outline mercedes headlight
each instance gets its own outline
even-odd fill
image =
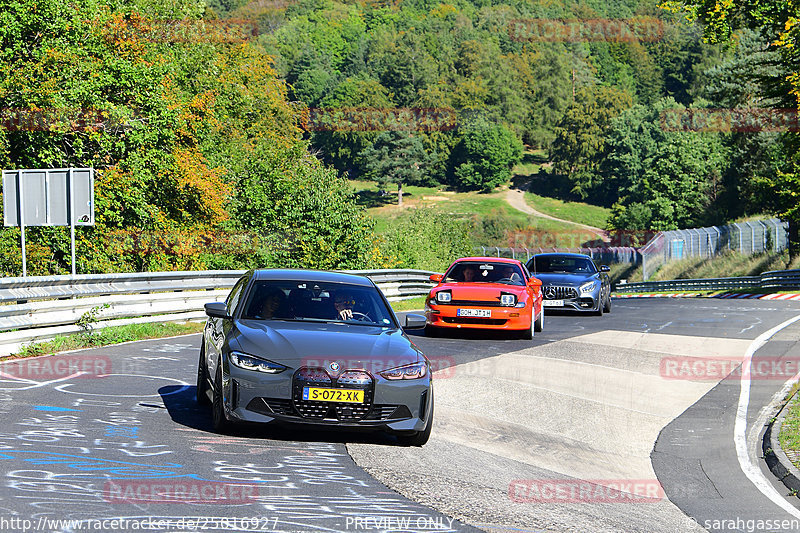
[[[591,281],[580,286],[580,292],[583,294],[590,294],[595,291],[599,283],[598,281]]]

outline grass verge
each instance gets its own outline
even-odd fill
[[[360,203],[366,207],[369,215],[375,220],[375,233],[380,235],[389,231],[399,217],[414,208],[429,208],[452,217],[464,220],[466,224],[477,223],[473,237],[475,245],[492,245],[504,247],[514,246],[534,248],[540,246],[575,247],[597,238],[590,231],[577,229],[573,224],[541,218],[516,210],[507,203],[505,188],[491,193],[449,191],[442,187],[404,186],[404,207],[397,207],[395,191],[388,191],[387,196],[380,196],[377,183],[367,181],[351,180],[351,185]]]
[[[200,332],[205,324],[197,322],[186,322],[184,323],[156,323],[134,324],[107,327],[88,334],[80,333],[56,337],[51,340],[24,345],[19,352],[13,355],[1,358],[3,360],[45,355],[72,350],[117,344],[131,341],[167,337]]]
[[[786,407],[786,414],[779,435],[779,440],[781,447],[795,467],[800,468],[800,398],[796,393],[798,386],[797,384],[792,388],[791,399]]]
[[[422,310],[425,306],[425,301],[428,296],[422,296],[404,300],[390,302],[391,305],[395,312],[407,311]]]
[[[610,209],[581,202],[570,202],[557,199],[538,195],[530,192],[525,192],[525,199],[528,205],[540,212],[557,218],[604,229],[611,211]]]

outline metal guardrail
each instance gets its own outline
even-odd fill
[[[707,291],[753,289],[767,289],[782,288],[793,289],[800,288],[800,270],[783,270],[766,272],[758,276],[718,278],[673,280],[663,281],[617,284],[613,289],[617,292],[641,292],[664,291]]]
[[[88,312],[94,312],[98,322],[91,325],[95,328],[137,322],[168,321],[201,319],[205,316],[203,306],[207,302],[224,300],[232,286],[246,271],[192,271],[64,276],[21,277],[0,279],[0,354],[11,353],[25,343],[80,331],[77,321]],[[418,270],[358,270],[345,272],[369,276],[390,300],[399,300],[427,294],[434,283],[428,279],[433,272]]]

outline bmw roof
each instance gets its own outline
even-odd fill
[[[299,269],[260,269],[254,271],[254,279],[259,280],[311,281],[337,283],[344,283],[363,286],[373,286],[372,281],[365,276],[331,271]]]

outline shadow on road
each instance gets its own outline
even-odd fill
[[[271,424],[237,423],[227,435],[234,437],[299,442],[358,443],[389,445],[399,445],[395,437],[387,433],[373,430],[336,430],[298,424],[269,423]],[[211,408],[198,405],[196,401],[196,386],[188,386],[172,385],[161,387],[158,391],[169,414],[174,422],[183,426],[214,434],[211,423]]]

